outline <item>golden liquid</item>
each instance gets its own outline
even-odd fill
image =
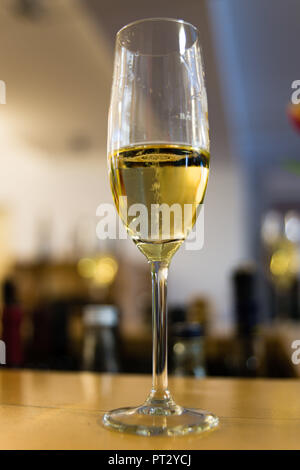
[[[203,201],[207,184],[209,169],[209,155],[206,151],[187,146],[176,145],[152,144],[142,146],[123,148],[109,156],[110,180],[114,201],[119,214],[133,240],[145,256],[151,261],[169,261],[188,235],[196,220],[199,206]],[[147,219],[148,231],[142,231],[139,226],[134,227],[134,222],[137,222],[137,217],[128,215],[128,210],[132,204],[142,204],[147,208],[148,214]],[[151,207],[155,205],[166,204],[170,207],[177,203],[176,211],[170,210],[169,227],[163,223],[163,217],[160,213],[158,223],[153,223],[154,217]],[[127,196],[126,205],[122,197]],[[184,205],[189,205],[188,210]]]

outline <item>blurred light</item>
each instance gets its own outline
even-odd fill
[[[179,342],[177,343],[173,346],[174,353],[175,352],[177,354],[183,354],[185,351],[185,345],[183,343]]]
[[[282,218],[281,214],[275,211],[269,211],[265,216],[262,225],[261,234],[263,241],[267,244],[272,244],[276,242],[280,238],[282,231]]]
[[[83,258],[81,259],[80,259],[77,266],[78,272],[82,278],[92,278],[94,275],[96,267],[96,264],[94,260],[89,258]]]
[[[94,281],[98,284],[104,286],[111,284],[114,280],[118,270],[118,264],[114,257],[108,256],[97,259],[94,274]]]
[[[112,283],[114,280],[118,270],[118,264],[115,258],[111,256],[104,256],[93,259],[89,258],[83,258],[79,260],[77,267],[78,272],[82,278],[91,279],[97,284],[102,286],[106,286]]]
[[[290,241],[295,242],[299,242],[300,240],[300,218],[298,214],[294,212],[288,212],[285,218],[285,232],[286,236]]]
[[[295,249],[287,248],[283,248],[274,252],[271,259],[270,266],[271,273],[275,276],[280,277],[296,274],[299,269],[299,257]]]
[[[276,276],[282,276],[286,274],[288,270],[289,264],[289,258],[286,253],[285,250],[277,250],[272,256],[270,265],[270,269],[273,275]]]
[[[118,312],[115,306],[111,305],[88,305],[84,308],[84,312],[83,321],[85,326],[92,326],[90,327],[99,326],[115,327],[118,323]]]

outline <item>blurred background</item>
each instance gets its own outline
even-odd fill
[[[300,6],[299,0],[172,0],[144,2],[136,0],[0,0],[0,75],[1,85],[0,124],[0,235],[1,337],[6,343],[6,366],[43,369],[149,373],[151,369],[151,287],[149,265],[130,240],[98,240],[96,236],[96,209],[100,203],[112,203],[106,167],[106,140],[107,116],[111,83],[115,34],[125,24],[144,17],[171,17],[185,19],[199,28],[206,70],[211,136],[211,170],[205,205],[205,240],[203,249],[195,252],[182,249],[176,254],[171,265],[169,281],[169,338],[170,373],[188,375],[292,377],[300,374],[300,368],[291,361],[291,342],[300,338],[300,115],[299,106],[291,103],[292,83],[300,78],[298,50]]]

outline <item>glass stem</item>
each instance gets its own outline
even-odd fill
[[[168,389],[167,351],[167,287],[168,263],[160,261],[151,262],[152,288],[152,318],[153,340],[153,364],[152,387],[152,391],[149,399],[152,401],[163,401],[171,399]]]

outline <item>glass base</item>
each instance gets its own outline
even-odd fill
[[[137,407],[129,408],[122,408],[106,412],[103,418],[103,422],[106,427],[121,432],[135,434],[143,436],[156,436],[160,435],[169,436],[186,435],[194,433],[199,433],[213,429],[218,425],[219,421],[217,417],[209,412],[196,409],[188,409],[177,405],[171,400],[158,400],[148,399],[145,404]]]

